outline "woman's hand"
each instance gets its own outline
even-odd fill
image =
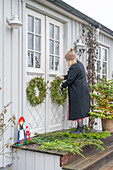
[[[66,89],[62,87],[62,84],[60,84],[61,91],[62,90]]]
[[[64,80],[64,76],[56,75],[56,78],[58,78],[62,80]]]
[[[61,90],[63,88],[61,83],[60,86]]]

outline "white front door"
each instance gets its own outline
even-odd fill
[[[57,74],[63,74],[63,24],[55,20],[36,12],[31,10],[27,9],[26,21],[26,34],[27,38],[26,49],[26,79],[27,87],[30,80],[37,76],[42,76],[48,84],[48,88],[50,85],[50,82],[54,79]],[[39,133],[49,132],[51,131],[58,130],[62,129],[62,120],[63,108],[58,106],[52,102],[50,94],[50,90],[48,89],[48,93],[45,101],[41,104],[34,107],[31,106],[28,100],[26,100],[26,116],[25,114],[26,123],[29,127],[31,131],[32,135],[36,132]],[[37,96],[38,94],[38,89],[36,89],[37,91]]]
[[[41,76],[45,79],[45,16],[34,11],[27,9],[26,22],[26,35],[27,39],[26,44],[26,81],[28,87],[28,85],[30,80],[34,78],[34,77]],[[25,115],[26,123],[30,129],[32,134],[32,136],[35,132],[39,133],[44,133],[45,131],[45,103],[43,103],[34,107],[31,106],[28,100],[26,100],[26,113]],[[37,96],[38,94],[38,89],[36,89],[37,91]]]
[[[46,17],[46,62],[46,79],[49,81],[48,86],[50,86],[51,80],[52,82],[55,78],[55,76],[60,74],[61,76],[63,73],[63,25],[62,23],[48,17]],[[62,122],[63,112],[63,108],[62,106],[60,107],[56,104],[52,102],[51,95],[50,96],[50,91],[49,89],[46,104],[46,131],[49,132],[62,129]]]

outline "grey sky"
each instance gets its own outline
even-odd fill
[[[113,0],[62,0],[65,2],[69,4],[78,10],[82,12],[92,18],[104,25],[112,30],[113,30]]]

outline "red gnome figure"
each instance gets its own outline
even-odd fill
[[[26,126],[26,130],[27,128],[25,135],[26,135],[26,139],[29,140],[31,140],[30,136],[31,134],[29,130],[28,131],[28,126]]]

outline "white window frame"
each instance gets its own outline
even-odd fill
[[[45,69],[45,16],[34,11],[33,10],[27,9],[26,18],[26,66],[28,75],[30,73],[36,74],[40,73],[44,73]],[[28,67],[28,16],[32,16],[41,20],[41,66],[40,68]],[[29,50],[35,52],[36,52],[35,49],[35,48],[33,49],[35,50]],[[34,47],[35,47],[35,37],[34,39]],[[36,33],[32,33],[33,35]],[[35,57],[34,55],[34,59],[35,61]]]
[[[97,59],[96,62],[96,76],[99,75],[100,75],[100,78],[102,78],[102,76],[107,74],[107,80],[108,78],[108,56],[109,58],[108,53],[108,48],[105,47],[101,45],[99,45],[100,51],[101,51],[100,58],[101,59]],[[102,73],[103,60],[102,51],[104,48],[107,52],[107,59],[106,64],[107,62],[107,73],[105,74]],[[100,73],[97,73],[97,61],[100,61],[100,65],[101,69],[100,68]],[[97,52],[99,53],[99,51]],[[100,54],[98,54],[98,55],[99,55]],[[105,61],[104,60],[104,62],[105,62]]]
[[[60,22],[51,18],[46,16],[46,48],[47,52],[46,50],[47,54],[47,72],[50,74],[48,75],[53,75],[53,76],[57,74],[63,74],[63,24]],[[49,67],[49,38],[50,40],[49,33],[49,24],[52,24],[59,27],[60,28],[59,37],[59,43],[60,41],[59,50],[60,48],[59,53],[60,58],[59,56],[60,60],[59,58],[59,62],[60,66],[59,64],[59,69],[58,71],[54,70],[50,70]]]

